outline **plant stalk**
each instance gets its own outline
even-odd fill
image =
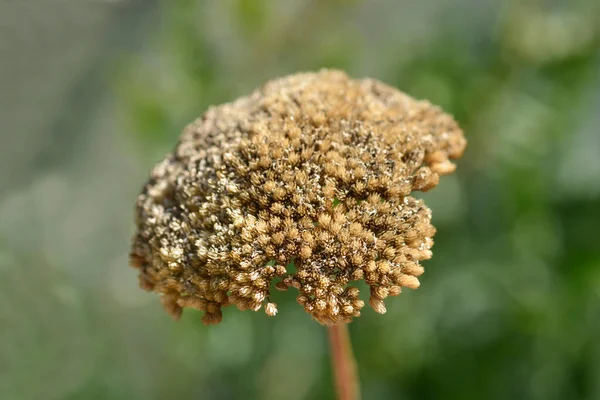
[[[356,364],[349,335],[347,324],[343,323],[328,327],[328,330],[331,352],[332,367],[335,380],[335,384],[338,400],[360,400],[360,394],[359,383]]]

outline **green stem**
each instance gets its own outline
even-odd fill
[[[347,324],[338,324],[328,328],[329,338],[331,350],[331,357],[337,395],[338,400],[360,400],[359,382],[357,372],[356,364],[353,353],[348,330]]]

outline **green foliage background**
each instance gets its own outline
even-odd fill
[[[433,260],[427,261],[421,289],[388,300],[388,313],[381,317],[366,307],[361,318],[350,325],[365,399],[600,399],[600,151],[600,8],[596,0],[552,1],[358,1],[176,0],[152,4],[138,48],[112,56],[106,81],[81,89],[96,101],[83,117],[64,109],[65,121],[48,157],[28,164],[26,178],[8,182],[0,194],[0,399],[333,399],[325,330],[299,308],[292,293],[275,294],[280,313],[275,319],[260,313],[227,310],[222,324],[206,328],[195,311],[186,311],[181,321],[175,324],[161,308],[157,297],[139,290],[134,270],[127,267],[128,240],[133,230],[133,203],[151,165],[173,147],[182,128],[210,105],[234,99],[274,76],[325,67],[342,68],[354,77],[373,76],[416,97],[428,99],[456,115],[470,143],[455,175],[445,177],[437,188],[425,196],[438,230]]]

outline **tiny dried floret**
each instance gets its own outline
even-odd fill
[[[246,97],[212,108],[185,129],[175,149],[156,165],[137,202],[137,231],[133,240],[130,263],[138,269],[142,288],[160,293],[166,310],[178,318],[185,306],[204,311],[203,323],[220,323],[223,307],[234,305],[241,310],[259,310],[262,306],[270,317],[277,313],[277,306],[268,299],[272,289],[297,289],[297,301],[318,322],[328,325],[350,322],[365,306],[352,282],[364,280],[370,288],[370,304],[377,313],[386,313],[384,298],[400,294],[402,287],[417,289],[423,269],[419,262],[430,258],[435,229],[431,224],[431,212],[422,201],[411,196],[412,191],[426,191],[437,185],[440,175],[451,173],[455,167],[451,160],[460,157],[467,143],[453,118],[428,102],[416,100],[391,87],[372,79],[353,80],[341,71],[324,70],[317,73],[302,73],[270,81]]]

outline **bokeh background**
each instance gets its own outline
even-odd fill
[[[203,327],[198,312],[188,311],[175,324],[162,309],[158,298],[137,288],[136,271],[128,267],[127,252],[133,228],[133,203],[152,165],[173,147],[181,128],[211,105],[237,98],[271,77],[325,67],[342,68],[355,77],[371,76],[438,104],[456,116],[470,143],[455,175],[445,177],[437,188],[425,196],[438,230],[433,260],[427,261],[421,289],[388,300],[388,314],[379,317],[368,307],[350,328],[359,365],[364,399],[600,399],[600,17],[598,0],[545,1],[441,0],[404,1],[390,0],[226,0],[222,1],[158,0],[0,0],[0,398],[4,400],[55,399],[325,399],[334,397],[325,330],[299,308],[292,293],[274,294],[281,312],[275,319],[260,313],[227,310],[222,325]]]

